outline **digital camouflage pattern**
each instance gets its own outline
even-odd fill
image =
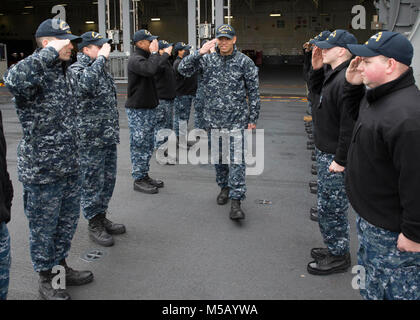
[[[132,166],[132,176],[135,180],[143,178],[148,174],[150,166],[149,163],[154,150],[154,146],[156,119],[156,109],[138,109],[126,108],[128,120],[128,124],[130,131],[130,150]]]
[[[182,96],[177,96],[174,101],[174,116],[173,129],[175,132],[177,137],[182,136],[186,136],[187,134],[184,129],[188,127],[188,122],[190,117],[191,107],[194,96],[190,95],[184,95]],[[185,124],[180,126],[183,122]]]
[[[235,46],[234,52],[228,56],[223,56],[217,51],[213,53],[201,56],[197,50],[183,59],[178,68],[179,73],[187,77],[192,75],[198,72],[202,74],[202,81],[204,108],[204,120],[209,128],[230,129],[245,129],[249,123],[256,123],[259,115],[260,105],[258,69],[250,58],[238,51]]]
[[[69,67],[73,72],[77,80],[78,89],[77,94],[77,125],[81,147],[89,147],[96,146],[100,147],[119,143],[119,116],[117,106],[117,93],[114,79],[107,69],[106,58],[101,56],[94,60],[80,52],[77,55],[77,61]]]
[[[246,167],[244,155],[245,146],[244,145],[244,130],[225,130],[220,133],[223,137],[218,137],[214,132],[209,136],[209,140],[214,147],[219,143],[219,152],[212,149],[212,160],[215,164],[216,176],[216,181],[219,187],[222,188],[229,187],[229,199],[244,200],[246,196]],[[223,144],[227,145],[229,141],[229,148],[223,146]],[[235,147],[235,143],[239,144]]]
[[[159,130],[164,129],[172,129],[173,125],[173,116],[174,100],[159,99],[159,104],[156,108],[156,118],[155,137],[155,141],[154,145],[155,149],[159,148],[168,138],[162,139],[158,139],[158,134]]]
[[[9,276],[11,263],[10,248],[10,238],[6,224],[4,222],[0,224],[0,300],[6,300],[7,298],[9,283]]]
[[[194,125],[195,129],[204,129],[207,127],[204,121],[204,103],[205,105],[203,90],[204,90],[203,77],[201,72],[199,72],[197,78],[197,89],[195,98],[193,99],[194,113]]]
[[[106,60],[105,56],[100,56],[95,60],[84,54],[79,52],[77,56],[77,62],[70,66],[77,79],[79,89],[78,93],[77,124],[80,141],[80,169],[82,185],[81,204],[84,217],[89,219],[106,211],[114,190],[117,171],[117,149],[116,145],[119,141],[119,118],[117,106],[117,93],[114,80],[106,67]]]
[[[345,172],[333,173],[329,171],[329,167],[333,160],[335,155],[322,152],[317,149],[316,153],[318,177],[317,181],[318,185],[318,196],[317,201],[319,224],[320,230],[325,244],[332,255],[346,255],[349,251],[349,225],[347,215],[349,204],[345,190]]]
[[[80,168],[82,188],[81,193],[81,205],[83,214],[86,219],[90,220],[98,214],[101,214],[106,212],[113,193],[116,181],[117,171],[117,144],[113,144],[101,147],[94,147],[80,150]]]
[[[70,249],[72,239],[74,235],[79,217],[80,207],[80,177],[77,173],[50,184],[24,184],[23,195],[24,207],[24,211],[29,221],[30,239],[30,251],[33,265],[35,272],[50,270],[53,266],[58,265],[61,260],[66,258]]]
[[[399,233],[386,230],[373,225],[357,215],[356,222],[359,242],[358,257],[358,264],[364,267],[365,271],[365,275],[364,288],[361,288],[360,293],[364,299],[375,300],[420,300],[420,253],[398,251],[397,242]]]
[[[14,102],[16,106],[17,114],[22,126],[23,136],[18,146],[17,153],[17,166],[19,180],[24,183],[39,184],[45,184],[53,182],[78,172],[77,133],[75,122],[76,118],[76,108],[75,83],[74,78],[69,70],[64,70],[64,65],[58,58],[58,53],[53,47],[47,47],[43,49],[38,49],[31,55],[10,68],[4,77],[6,86],[14,96]]]

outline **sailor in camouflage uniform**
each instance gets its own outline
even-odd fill
[[[176,57],[173,66],[176,82],[176,97],[174,101],[174,118],[173,129],[177,137],[179,147],[187,148],[187,134],[188,122],[190,117],[191,107],[196,94],[197,86],[197,75],[195,74],[188,77],[183,76],[179,71],[178,68],[181,62],[189,53],[191,46],[183,42],[177,42],[174,47],[174,53]]]
[[[17,113],[22,126],[23,136],[18,146],[17,155],[18,178],[23,184],[24,211],[29,221],[30,239],[30,249],[34,270],[40,274],[39,289],[41,295],[44,299],[63,300],[71,299],[65,289],[54,289],[51,282],[53,275],[52,268],[57,265],[63,265],[66,273],[66,285],[80,285],[93,281],[93,274],[89,271],[76,271],[68,267],[65,260],[68,254],[79,217],[80,203],[80,185],[78,159],[75,102],[75,84],[71,72],[65,68],[65,61],[69,60],[73,46],[70,41],[81,39],[72,35],[67,22],[57,19],[48,19],[39,26],[35,34],[36,40],[39,48],[32,54],[12,67],[5,75],[5,84],[14,96]]]
[[[103,38],[99,33],[90,31],[81,35],[82,42],[78,44],[79,51],[76,62],[70,68],[74,73],[78,82],[77,122],[79,141],[80,170],[82,183],[81,205],[84,216],[89,222],[89,236],[95,242],[104,246],[112,246],[114,242],[112,235],[125,233],[125,225],[113,223],[106,216],[108,205],[113,193],[117,174],[117,145],[119,141],[119,130],[116,87],[113,79],[106,67],[110,50],[109,39]]]
[[[164,186],[163,181],[152,179],[149,175],[150,164],[149,164],[154,148],[156,120],[156,108],[159,103],[158,94],[154,77],[157,73],[162,60],[169,58],[170,47],[163,49],[167,51],[161,57],[158,51],[159,47],[157,37],[152,35],[148,30],[142,29],[134,33],[133,40],[135,46],[135,50],[128,60],[128,75],[127,100],[125,105],[130,133],[130,148],[132,167],[132,175],[134,179],[133,188],[137,191],[150,194],[154,194],[158,193],[158,189]]]
[[[344,184],[347,153],[351,138],[354,122],[343,108],[342,94],[345,81],[345,71],[350,62],[352,56],[348,49],[347,45],[357,43],[357,39],[350,33],[344,30],[336,30],[323,41],[315,41],[312,57],[312,70],[309,77],[309,86],[313,96],[317,98],[312,106],[318,177],[318,191],[317,206],[320,231],[326,248],[314,248],[310,251],[313,259],[307,266],[308,272],[315,275],[326,275],[347,271],[351,264],[349,238],[349,227],[347,212],[349,205]],[[331,65],[332,70],[325,74],[324,64]]]
[[[360,294],[364,299],[383,300],[420,300],[420,172],[418,167],[420,160],[420,111],[419,107],[420,91],[416,85],[412,65],[414,47],[404,35],[396,32],[383,31],[374,35],[363,45],[353,45],[348,48],[356,57],[347,69],[344,93],[345,108],[356,121],[348,154],[346,187],[350,202],[357,214],[357,232],[359,241],[358,260],[360,275]]]
[[[158,71],[154,77],[159,100],[159,104],[156,108],[155,146],[155,149],[159,148],[167,139],[160,136],[158,136],[159,130],[166,129],[171,130],[173,125],[173,105],[175,97],[175,74],[172,65],[169,60],[171,54],[165,54],[165,50],[171,53],[173,43],[169,43],[165,40],[159,40],[159,53],[161,56],[161,60]]]
[[[215,164],[216,174],[216,180],[221,190],[216,202],[221,205],[226,204],[229,198],[232,199],[230,215],[230,219],[237,220],[244,219],[245,215],[240,206],[241,202],[245,198],[246,188],[245,177],[244,146],[243,142],[244,130],[256,128],[256,123],[259,116],[260,104],[259,90],[258,69],[250,58],[238,51],[235,45],[236,41],[235,31],[232,26],[224,24],[216,29],[216,39],[204,44],[202,48],[183,59],[180,64],[178,70],[183,76],[190,76],[198,72],[202,73],[204,112],[204,120],[207,125],[207,130],[216,129],[223,131],[229,136],[230,146],[230,164],[222,163]],[[211,48],[217,43],[218,47],[216,52],[210,53]],[[219,160],[225,156],[224,152],[219,148]],[[221,142],[212,132],[212,140],[217,140],[216,144]],[[234,149],[237,142],[241,147]]]

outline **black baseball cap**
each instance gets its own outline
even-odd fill
[[[365,44],[361,45],[349,45],[349,49],[351,53],[357,56],[366,57],[371,57],[381,55],[394,59],[410,67],[412,61],[413,55],[413,47],[409,40],[404,36],[400,33],[387,31],[382,31],[372,36]]]
[[[80,50],[84,47],[90,45],[95,45],[100,47],[101,46],[106,43],[110,43],[112,40],[107,38],[103,38],[101,34],[98,33],[93,31],[89,31],[81,35],[82,40],[78,45],[78,49]]]
[[[136,32],[135,33],[133,37],[133,42],[135,43],[139,41],[144,40],[152,41],[158,38],[158,36],[153,36],[149,31],[145,29],[141,29]]]
[[[316,41],[322,41],[326,40],[331,33],[330,31],[326,30],[323,31],[312,39],[309,40],[310,45],[311,44],[315,44]]]
[[[177,42],[174,47],[174,51],[176,52],[180,50],[187,50],[191,49],[191,46],[183,42]]]
[[[347,45],[352,44],[357,44],[357,40],[355,36],[349,32],[345,30],[339,29],[337,29],[330,34],[326,40],[322,41],[315,41],[314,45],[315,44],[318,47],[322,49],[329,49],[335,47],[342,47],[348,49]]]
[[[165,40],[159,40],[159,50],[167,48],[173,45],[173,43],[169,43]]]
[[[82,41],[81,37],[72,34],[69,26],[64,20],[58,19],[48,19],[41,23],[36,31],[35,36],[36,38],[45,37],[54,37],[60,39],[68,39],[72,41],[78,42]]]
[[[216,29],[216,38],[225,37],[232,39],[236,34],[235,30],[234,29],[231,25],[227,24],[223,24]]]

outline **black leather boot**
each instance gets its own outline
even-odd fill
[[[315,248],[311,249],[311,257],[315,259],[316,260],[321,260],[325,258],[328,254],[328,249],[326,248]]]
[[[148,179],[146,178],[141,178],[143,179],[139,179],[135,180],[133,186],[135,191],[137,191],[149,194],[153,194],[158,193],[158,188],[150,183]]]
[[[307,270],[310,274],[317,275],[327,275],[335,273],[339,273],[346,272],[351,265],[351,261],[349,252],[348,254],[338,256],[328,253],[324,258],[310,262],[307,266]]]
[[[240,220],[245,218],[245,215],[240,206],[241,203],[240,200],[232,199],[231,202],[231,208],[230,215],[230,219],[235,220]]]
[[[90,271],[78,271],[73,269],[68,266],[65,260],[60,261],[60,265],[64,266],[66,273],[66,285],[69,286],[76,286],[83,285],[89,283],[93,281],[93,273]]]
[[[49,271],[41,271],[39,274],[40,278],[39,279],[39,292],[41,296],[44,300],[71,300],[70,296],[65,289],[54,289],[52,285],[52,280],[54,276],[51,272],[51,270],[47,270]]]
[[[218,196],[217,197],[217,204],[222,205],[224,205],[228,202],[229,198],[229,191],[230,191],[229,187],[224,187],[226,188],[222,188]]]
[[[160,188],[164,187],[164,182],[160,180],[156,180],[149,177],[149,175],[146,175],[144,179],[146,179],[147,182],[152,185],[158,188]]]
[[[319,220],[318,216],[318,212],[317,207],[311,207],[310,210],[310,219],[313,221],[318,222]]]
[[[317,181],[315,180],[311,180],[309,183],[309,187],[316,187],[317,185]]]
[[[108,234],[112,235],[116,235],[123,234],[126,232],[126,229],[124,225],[122,224],[118,224],[111,221],[105,217],[103,220],[103,224]]]
[[[114,245],[114,241],[112,237],[107,231],[105,228],[104,224],[105,214],[99,214],[89,220],[88,231],[89,229],[89,236],[91,240],[100,245],[107,247]]]

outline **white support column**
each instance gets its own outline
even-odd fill
[[[193,47],[192,50],[196,50],[196,43],[197,39],[196,36],[197,32],[196,17],[196,0],[188,0],[188,43]]]
[[[98,25],[99,29],[98,31],[103,37],[107,37],[106,32],[106,15],[105,0],[98,0]]]
[[[215,28],[216,28],[221,25],[224,24],[224,0],[215,0]]]
[[[122,13],[123,21],[123,45],[122,50],[125,54],[130,55],[132,51],[131,42],[130,40],[132,35],[131,34],[131,29],[130,8],[130,0],[119,0],[122,1],[123,15]]]

